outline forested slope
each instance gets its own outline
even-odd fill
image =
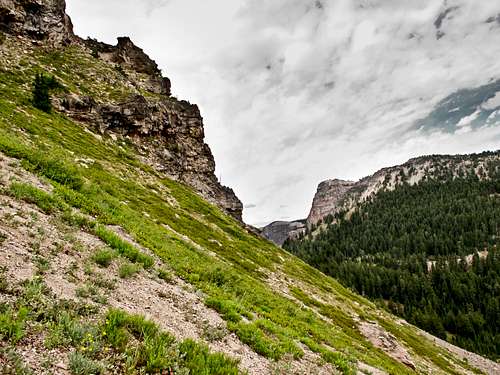
[[[417,185],[401,184],[391,191],[383,190],[355,209],[326,218],[327,225],[308,233],[298,240],[285,243],[286,248],[320,270],[339,279],[346,286],[386,306],[392,311],[427,331],[470,350],[498,359],[500,354],[500,254],[498,250],[500,215],[500,185],[499,162],[494,160],[478,173],[473,169],[458,176],[441,172],[439,178],[426,178]]]

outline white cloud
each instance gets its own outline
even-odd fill
[[[497,22],[485,23],[487,19],[500,13],[500,3],[492,1],[456,0],[272,0],[216,0],[212,2],[171,0],[167,7],[155,10],[147,20],[143,9],[132,0],[86,1],[68,0],[73,3],[76,28],[104,39],[127,32],[154,57],[172,80],[175,94],[199,104],[205,119],[207,139],[216,157],[218,172],[246,203],[251,202],[259,207],[247,211],[245,218],[249,223],[260,223],[282,217],[305,218],[318,182],[328,178],[355,179],[373,172],[381,167],[402,162],[411,157],[429,153],[460,153],[500,147],[498,129],[491,127],[462,134],[425,134],[409,130],[413,121],[426,115],[435,104],[455,90],[482,85],[500,76],[500,27]],[[438,30],[445,34],[438,39],[434,22],[446,7],[459,7],[444,17]]]
[[[481,107],[487,110],[492,110],[500,107],[500,92],[497,92],[495,96],[490,99],[485,103]]]
[[[480,110],[476,110],[475,112],[468,116],[466,116],[460,119],[461,120],[457,123],[456,127],[459,128],[465,127],[471,124],[472,122],[478,118],[481,113],[481,111]]]

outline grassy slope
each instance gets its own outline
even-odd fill
[[[100,139],[76,123],[57,113],[45,114],[33,108],[30,103],[30,86],[36,71],[54,72],[62,83],[72,92],[90,95],[102,100],[118,99],[134,91],[120,74],[109,65],[91,57],[89,52],[74,46],[57,52],[39,48],[29,49],[8,38],[0,55],[2,61],[0,75],[0,152],[22,160],[24,167],[48,178],[55,187],[49,206],[56,213],[68,213],[70,206],[92,216],[98,224],[112,224],[121,226],[138,242],[153,251],[178,275],[205,293],[207,305],[219,311],[228,323],[228,327],[257,352],[275,360],[289,353],[297,358],[302,355],[301,342],[346,373],[350,373],[356,359],[394,374],[414,373],[410,369],[392,359],[363,338],[357,329],[354,317],[377,321],[409,348],[420,370],[430,367],[448,373],[456,373],[455,366],[468,367],[424,339],[416,336],[412,327],[398,325],[389,314],[377,311],[374,305],[275,246],[246,232],[232,219],[205,201],[187,187],[159,175],[138,160],[132,147],[123,142],[114,142],[106,137]],[[292,289],[294,300],[276,292],[267,284],[268,275],[281,274]],[[93,159],[84,164],[77,159]],[[301,307],[298,300],[310,308]]]

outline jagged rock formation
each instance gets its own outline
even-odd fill
[[[28,39],[36,43],[47,43],[52,46],[77,45],[86,49],[96,58],[111,64],[121,74],[125,86],[130,88],[128,94],[113,98],[84,96],[74,93],[59,94],[53,101],[56,108],[100,133],[108,135],[115,139],[120,138],[133,142],[145,161],[157,170],[167,176],[188,184],[201,194],[207,200],[219,206],[238,220],[242,220],[243,205],[231,189],[220,184],[215,175],[215,162],[209,146],[204,143],[203,119],[197,106],[171,97],[171,84],[169,79],[163,76],[157,64],[127,37],[118,38],[117,46],[113,46],[90,39],[84,40],[74,35],[71,20],[65,12],[65,0],[0,0],[0,29],[7,33]]]
[[[111,63],[119,64],[121,66],[147,75],[148,80],[141,83],[145,90],[157,94],[171,96],[171,82],[167,77],[163,77],[157,64],[138,47],[127,37],[119,37],[117,45],[113,46],[92,39],[88,39],[83,42],[92,50],[92,52],[100,58]]]
[[[269,240],[279,246],[282,246],[287,239],[295,234],[301,233],[306,227],[305,220],[299,220],[291,222],[283,221],[277,221],[270,224],[262,228],[262,235]]]

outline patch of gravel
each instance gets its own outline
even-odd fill
[[[383,329],[378,323],[362,321],[358,326],[361,333],[376,347],[382,350],[391,357],[397,361],[407,366],[412,369],[416,369],[415,363],[406,349],[398,342],[397,338]]]
[[[419,330],[420,335],[432,341],[446,350],[457,356],[462,359],[467,361],[468,364],[482,371],[487,374],[492,375],[496,375],[500,374],[500,364],[483,357],[477,354],[473,353],[449,343],[426,332],[421,330]]]
[[[40,375],[50,375],[54,374],[61,375],[70,375],[67,360],[68,352],[64,349],[60,348],[48,350],[44,344],[45,337],[42,332],[41,334],[32,335],[24,339],[15,346],[15,348],[11,348],[21,360],[23,365],[31,370],[33,374]],[[9,367],[7,365],[7,358],[2,359],[2,355],[0,353],[0,371],[5,371],[4,374],[17,373],[15,372],[10,372]],[[3,350],[9,350],[7,347]]]
[[[2,153],[0,153],[0,185],[7,187],[14,181],[30,184],[46,192],[51,192],[53,188],[50,184],[44,182],[39,178],[23,169],[20,165],[20,161],[16,159],[8,157]]]

